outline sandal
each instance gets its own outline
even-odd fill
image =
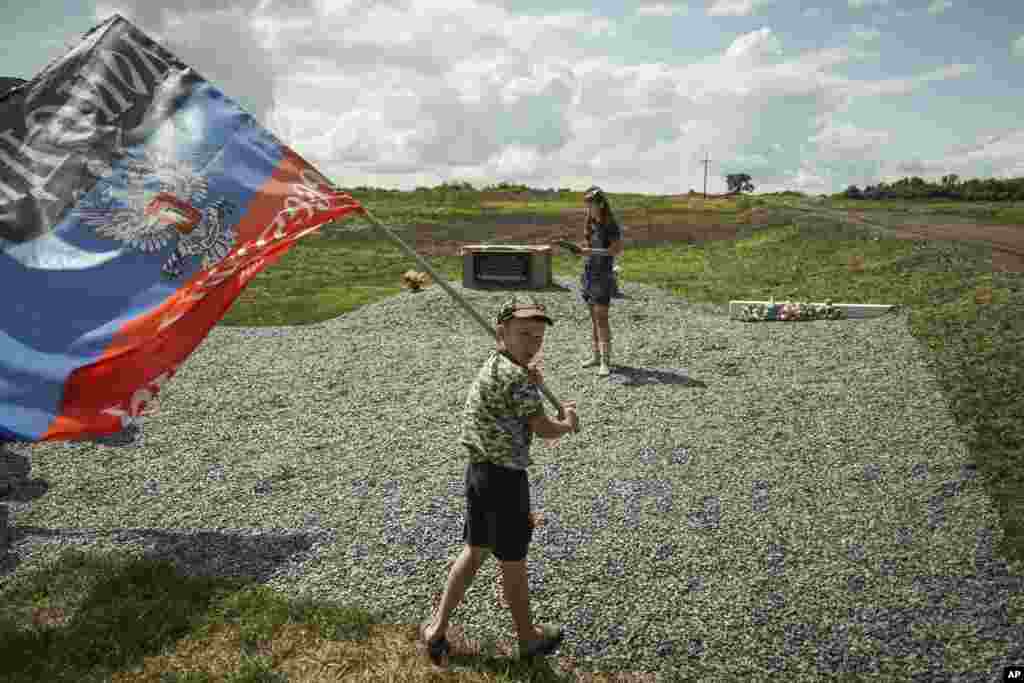
[[[445,635],[433,642],[429,642],[426,637],[426,628],[430,625],[431,621],[429,618],[420,625],[419,633],[421,641],[426,647],[429,658],[434,665],[442,666],[444,658],[449,654],[450,649],[450,645]]]
[[[564,636],[564,632],[562,628],[553,625],[545,624],[538,624],[542,631],[543,636],[524,647],[521,643],[519,649],[520,659],[527,659],[538,656],[546,656],[551,654],[559,648]]]

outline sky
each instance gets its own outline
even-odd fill
[[[373,186],[406,190],[464,180],[478,187],[504,181],[539,187],[583,189],[595,184],[612,193],[672,194],[703,189],[706,158],[708,193],[726,192],[725,174],[749,173],[757,193],[793,190],[818,194],[916,175],[935,182],[950,172],[964,178],[1024,177],[1024,2],[1013,0],[707,0],[652,3],[489,0],[131,0],[36,2],[0,0],[0,76],[32,77],[95,25],[117,12],[166,46],[341,187]]]

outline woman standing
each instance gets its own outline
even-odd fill
[[[586,258],[582,284],[582,296],[590,308],[592,327],[593,358],[584,363],[583,367],[600,366],[598,374],[605,377],[610,374],[611,337],[608,318],[608,311],[613,289],[613,258],[621,256],[624,250],[622,239],[622,230],[614,216],[607,198],[599,187],[593,186],[583,195],[587,210],[584,232],[585,247],[581,251]],[[606,250],[606,253],[595,253],[594,249]]]

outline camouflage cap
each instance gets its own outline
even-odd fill
[[[541,318],[549,325],[554,325],[553,319],[546,314],[545,306],[536,301],[532,296],[521,294],[516,294],[507,300],[501,305],[497,317],[497,321],[499,324],[511,318]]]

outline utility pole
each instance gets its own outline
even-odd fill
[[[707,173],[709,160],[706,153],[706,159],[702,162],[705,166],[704,185],[704,198],[706,201],[707,195]]]

